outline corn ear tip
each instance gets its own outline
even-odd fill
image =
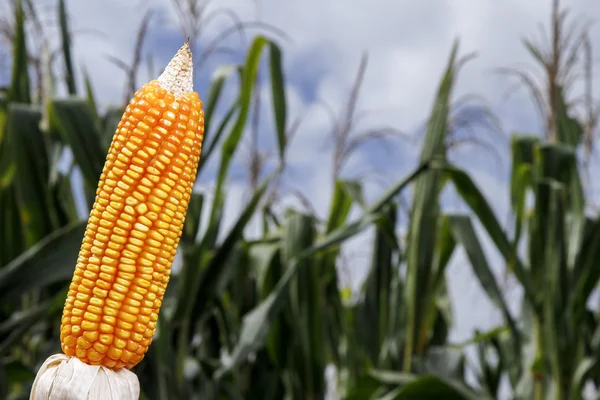
[[[193,92],[193,59],[188,38],[169,63],[162,74],[157,79],[160,86],[165,89],[171,92],[177,97]]]

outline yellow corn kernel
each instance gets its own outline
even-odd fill
[[[181,83],[172,75],[149,82],[135,93],[117,127],[99,182],[96,199],[91,212],[64,310],[60,332],[62,349],[66,355],[76,357],[86,364],[130,369],[143,358],[154,334],[158,314],[169,278],[171,266],[181,235],[188,203],[196,175],[203,140],[204,124],[202,104],[197,93],[180,87]],[[192,72],[180,66],[170,70],[185,74]],[[186,46],[179,51],[190,52]],[[172,62],[181,62],[176,56]]]

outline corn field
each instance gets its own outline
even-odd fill
[[[335,125],[331,203],[324,220],[310,207],[287,206],[282,200],[283,180],[298,123],[289,114],[281,34],[266,26],[264,34],[253,36],[239,63],[218,67],[198,91],[204,104],[205,134],[198,172],[200,179],[216,182],[210,189],[196,188],[191,197],[176,262],[165,294],[152,343],[142,362],[131,370],[139,377],[142,400],[213,399],[315,400],[320,399],[571,399],[600,398],[600,308],[591,300],[600,278],[600,218],[590,207],[586,186],[598,118],[591,88],[592,53],[587,27],[573,22],[555,0],[547,44],[523,43],[541,72],[535,77],[526,71],[501,67],[499,73],[528,91],[546,122],[544,131],[510,135],[510,219],[501,218],[492,210],[490,198],[475,182],[471,172],[450,161],[457,120],[454,90],[466,58],[457,40],[451,48],[426,123],[418,161],[373,202],[366,202],[362,181],[340,178],[344,162],[368,136],[352,136],[350,127],[367,59],[363,58],[341,120]],[[97,106],[94,77],[76,68],[72,48],[73,33],[65,0],[57,0],[56,8],[40,10],[33,0],[14,0],[1,16],[3,39],[10,44],[10,82],[0,93],[0,400],[28,399],[36,372],[47,357],[60,352],[61,315],[105,158],[125,103],[106,108]],[[453,300],[447,290],[447,266],[457,250],[463,249],[477,283],[501,316],[501,324],[460,344],[450,342]],[[356,294],[341,286],[340,267],[347,242],[368,230],[374,233],[366,251],[371,255],[367,277]],[[245,139],[250,141],[248,197],[228,228],[223,223],[233,158]],[[255,121],[260,105],[259,79],[269,89],[275,148],[268,155],[259,150]],[[112,61],[126,72],[124,99],[129,99],[142,83],[136,75],[143,62],[140,51],[152,15],[147,13],[139,26],[135,53],[131,65],[114,56]],[[482,231],[502,258],[505,274],[515,281],[523,295],[517,311],[509,307],[502,283],[490,266]],[[172,0],[180,15],[181,32],[193,42],[202,34],[203,2]],[[574,116],[581,104],[566,100],[576,74],[584,81],[584,117]],[[448,187],[456,192],[466,212],[447,212],[441,199]],[[41,34],[42,13],[52,14],[58,37],[51,40]],[[206,175],[209,160],[217,165],[214,177]],[[199,54],[199,65],[219,44]],[[87,207],[83,219],[77,209],[78,201]],[[76,84],[81,73],[85,86]],[[492,112],[482,117],[493,122]],[[336,371],[329,379],[324,371]]]

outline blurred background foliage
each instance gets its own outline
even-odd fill
[[[348,156],[367,141],[400,133],[396,128],[355,133],[352,124],[367,60],[364,56],[340,118],[335,121],[331,204],[325,221],[309,208],[281,207],[279,191],[287,154],[299,121],[289,120],[280,39],[285,35],[273,27],[261,26],[266,35],[253,37],[240,64],[217,67],[203,94],[206,117],[206,133],[200,172],[210,159],[217,158],[216,183],[210,193],[196,189],[191,201],[179,252],[181,260],[173,273],[163,305],[154,342],[142,363],[135,367],[145,399],[497,399],[563,399],[596,398],[600,384],[600,334],[598,309],[589,302],[600,276],[600,219],[587,208],[585,184],[588,162],[594,143],[598,112],[591,91],[592,56],[587,27],[570,20],[555,0],[547,43],[523,42],[539,68],[536,76],[527,71],[504,68],[498,71],[529,90],[546,123],[545,131],[511,135],[510,222],[501,223],[468,172],[449,161],[459,125],[476,122],[493,126],[494,116],[483,109],[469,119],[452,95],[465,58],[455,42],[430,109],[419,162],[372,204],[364,201],[362,181],[339,178]],[[86,222],[75,209],[78,196],[90,207],[108,146],[124,105],[100,109],[94,97],[94,77],[75,67],[71,50],[72,32],[64,0],[58,0],[56,9],[42,11],[54,15],[60,46],[54,50],[42,26],[41,11],[32,0],[13,0],[2,19],[2,34],[12,43],[10,83],[0,97],[0,399],[26,399],[37,368],[50,355],[60,351],[58,335],[61,311]],[[447,337],[453,325],[452,302],[447,290],[446,268],[454,252],[463,247],[479,285],[502,315],[502,324],[487,332],[477,332],[466,343],[451,343]],[[369,271],[359,293],[352,293],[339,283],[344,243],[367,229],[374,230]],[[249,135],[248,184],[251,194],[230,228],[221,225],[232,159],[244,137]],[[511,311],[497,278],[491,269],[474,224],[480,224],[505,262],[506,273],[514,277],[524,295],[518,312]],[[256,123],[260,100],[257,79],[265,79],[269,83],[276,148],[268,152],[259,149]],[[153,15],[150,11],[142,18],[131,63],[113,56],[110,60],[126,72],[124,102],[139,85],[138,70],[145,65],[141,49]],[[183,35],[197,41],[207,16],[202,1],[173,0]],[[466,214],[447,213],[439,202],[442,190],[452,186],[469,210]],[[203,49],[195,49],[197,69],[220,47],[220,39],[249,25],[239,21]],[[565,95],[576,81],[585,83],[584,99],[567,100]],[[233,82],[236,96],[223,96],[226,83]],[[71,153],[67,168],[59,167],[66,151]],[[576,103],[586,111],[576,118],[573,109]],[[76,74],[83,74],[85,86],[77,86]],[[399,219],[401,208],[407,209],[407,222]],[[83,184],[75,183],[75,170],[80,172]],[[36,48],[31,48],[28,35],[35,35]],[[246,229],[253,220],[261,230]],[[465,356],[470,347],[475,357]]]

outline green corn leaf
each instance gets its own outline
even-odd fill
[[[239,71],[239,67],[232,65],[224,65],[217,68],[213,73],[211,77],[207,98],[204,109],[205,113],[205,135],[204,140],[208,145],[208,139],[207,135],[211,132],[210,128],[212,125],[213,119],[215,116],[215,111],[222,95],[225,82],[235,73]],[[217,141],[216,137],[211,141],[213,147]]]
[[[271,41],[270,46],[270,62],[269,67],[271,83],[273,110],[275,121],[278,146],[281,164],[284,164],[284,158],[287,141],[286,130],[286,126],[287,106],[286,102],[284,76],[282,65],[282,55],[279,47]]]
[[[556,125],[558,142],[569,146],[574,149],[580,144],[584,136],[583,128],[577,120],[569,115],[568,106],[565,101],[563,88],[560,86],[553,85],[552,91],[553,89],[556,94],[556,115],[554,115]]]
[[[333,360],[340,362],[340,353],[339,344],[343,334],[344,315],[345,311],[341,301],[337,265],[337,261],[340,248],[332,249],[319,255],[321,266],[321,279],[325,286],[325,301],[328,306],[323,317],[328,342],[328,352]],[[346,224],[349,215],[352,207],[355,202],[365,207],[361,183],[357,181],[336,180],[333,191],[332,201],[326,226],[325,233],[330,233]]]
[[[203,143],[203,149],[202,151],[197,174],[199,175],[210,158],[220,140],[225,133],[228,127],[239,109],[238,103],[234,102],[227,111],[222,119],[219,123],[213,135],[214,136],[212,140],[209,144],[205,145]],[[205,140],[206,138],[206,132],[209,132],[205,130]]]
[[[435,254],[433,270],[435,272],[432,282],[432,287],[435,288],[441,283],[445,275],[446,268],[454,252],[456,245],[456,241],[452,233],[452,224],[449,215],[442,215],[440,219],[440,228],[438,237],[438,241],[435,248],[436,254]]]
[[[86,93],[86,99],[88,103],[90,109],[93,115],[95,120],[99,123],[100,117],[98,113],[98,109],[95,95],[91,79],[86,69],[84,69],[83,72],[84,81]]]
[[[600,265],[597,263],[600,258],[600,219],[588,220],[588,227],[583,238],[581,247],[577,255],[576,264],[578,273],[574,274],[572,287],[569,296],[569,308],[573,314],[573,322],[577,327],[583,319],[589,297],[594,289],[595,289],[600,278]]]
[[[31,246],[50,233],[58,224],[52,203],[49,182],[49,160],[46,143],[46,138],[39,128],[41,113],[39,107],[23,104],[10,104],[8,111],[7,133],[11,141],[13,154],[15,158],[16,172],[15,186],[18,196],[20,214],[24,229],[26,243]]]
[[[586,380],[593,370],[598,364],[598,355],[594,353],[594,356],[590,357],[586,357],[581,360],[576,369],[573,378],[571,385],[569,397],[570,399],[585,398],[582,393],[585,385]]]
[[[10,144],[11,140],[5,133],[6,131],[6,127],[7,113],[6,106],[0,107],[0,190],[9,186],[13,181],[16,169]]]
[[[12,300],[32,290],[52,284],[70,280],[74,273],[77,257],[84,233],[85,227],[84,221],[79,221],[66,227],[56,230],[20,255],[0,270],[0,303]],[[35,275],[35,279],[30,278]]]
[[[452,310],[449,295],[447,290],[446,273],[446,268],[455,249],[456,245],[456,241],[452,234],[451,224],[448,215],[440,215],[439,228],[434,254],[432,269],[432,276],[430,282],[429,293],[431,293],[431,301],[427,305],[427,309],[425,319],[425,326],[429,327],[433,330],[429,344],[433,346],[446,343],[452,321]]]
[[[425,331],[423,327],[429,303],[432,297],[428,290],[432,276],[433,254],[432,250],[435,245],[439,213],[439,194],[443,185],[441,171],[433,170],[416,180],[414,189],[410,223],[408,230],[408,240],[406,252],[407,275],[406,282],[406,305],[407,309],[406,340],[403,367],[404,372],[410,372],[412,368],[412,355],[421,353],[425,345]],[[457,60],[458,46],[458,41],[454,42],[443,78],[439,85],[436,97],[429,118],[427,130],[420,158],[422,162],[433,159],[445,159],[446,149],[445,145],[448,126],[451,94],[459,67]]]
[[[279,241],[272,243],[258,243],[251,246],[249,251],[251,261],[250,265],[254,266],[254,274],[256,275],[257,287],[258,291],[263,298],[267,296],[270,290],[275,283],[271,281],[272,275],[273,263],[276,261],[280,261],[280,257],[276,257],[280,248]],[[282,273],[277,274],[277,281]]]
[[[525,297],[534,304],[535,295],[533,289],[527,270],[520,259],[489,204],[477,186],[466,172],[454,166],[449,165],[445,165],[441,167],[444,169],[449,180],[451,180],[460,196],[476,215],[511,270],[514,270],[515,275],[523,287]]]
[[[219,167],[214,199],[209,222],[209,226],[214,226],[217,222],[217,216],[221,213],[220,209],[224,203],[222,197],[224,196],[223,187],[232,160],[242,137],[246,124],[251,105],[252,95],[259,67],[261,53],[263,48],[268,42],[267,38],[257,37],[253,42],[247,54],[245,64],[239,71],[240,75],[239,108],[239,113],[232,129],[228,136],[222,144],[221,153],[221,162]],[[213,234],[215,240],[217,235]]]
[[[568,253],[568,265],[571,270],[576,269],[575,260],[578,251],[581,245],[582,238],[585,221],[585,199],[579,173],[578,161],[574,150],[568,146],[561,144],[544,144],[537,148],[536,156],[537,180],[550,179],[555,180],[563,184],[566,190],[567,203],[565,204],[566,224],[566,233]]]
[[[515,321],[510,312],[500,289],[497,284],[496,279],[487,261],[485,254],[473,227],[469,217],[462,215],[450,215],[449,219],[456,242],[461,244],[465,250],[470,261],[471,266],[482,287],[492,302],[499,308],[502,313],[503,317],[510,329],[514,345],[513,348],[515,358],[518,358],[521,350],[520,337],[521,336]]]
[[[262,52],[265,46],[269,45],[273,46],[270,41],[262,36],[258,36],[254,40],[247,54],[244,66],[237,70],[240,75],[240,88],[237,104],[239,108],[235,122],[229,134],[221,146],[221,161],[218,172],[214,199],[208,226],[216,224],[218,215],[222,212],[218,209],[222,206],[223,186],[232,161],[246,127],[247,122],[259,69]],[[276,59],[275,65],[271,65],[274,72],[272,76],[273,93],[278,95],[276,101],[280,103],[276,111],[276,123],[285,124],[284,111],[281,110],[284,95],[283,83],[278,81],[281,77],[277,70],[280,66],[280,60]],[[212,116],[224,81],[215,80],[215,95],[209,95],[208,110]],[[278,134],[281,149],[285,146],[278,129]],[[228,69],[224,75],[226,78],[232,70]],[[209,157],[212,146],[209,146],[209,151],[205,157]],[[216,144],[217,139],[216,135],[211,143]],[[276,58],[278,54],[278,48],[275,53]],[[230,117],[229,112],[225,117]],[[234,112],[232,107],[230,113]]]
[[[382,216],[375,224],[375,233],[371,265],[365,284],[364,299],[360,316],[362,325],[369,328],[358,332],[367,335],[360,338],[373,365],[380,365],[380,352],[390,331],[390,321],[397,310],[391,309],[394,279],[394,275],[398,273],[393,261],[393,256],[398,247],[395,232],[397,207],[393,204],[389,204],[383,211]]]
[[[111,144],[117,129],[119,123],[124,113],[125,109],[121,105],[117,106],[109,106],[104,115],[98,120],[100,128],[99,130],[100,134],[100,142],[101,148],[104,154],[108,153]],[[90,104],[90,110],[94,112],[90,102],[88,99],[88,104]]]
[[[35,376],[35,371],[34,371],[23,363],[19,361],[14,360],[10,361],[4,365],[5,371],[6,369],[7,380],[13,384],[26,384],[34,380]]]
[[[440,399],[457,400],[492,400],[489,396],[472,390],[463,383],[459,381],[430,375],[420,376],[399,373],[391,371],[371,371],[370,375],[381,382],[390,385],[399,385],[399,387],[376,399],[380,400],[390,400],[411,399],[436,400]]]
[[[514,135],[511,141],[512,166],[511,187],[511,205],[515,218],[515,232],[514,236],[513,247],[518,245],[525,220],[525,203],[527,191],[533,189],[533,179],[534,151],[535,147],[539,144],[539,138],[530,136]]]
[[[71,37],[68,22],[67,13],[65,5],[65,0],[58,0],[58,12],[62,46],[63,58],[65,73],[65,77],[68,93],[74,96],[77,92],[76,87],[76,83],[72,61],[71,50]]]
[[[102,171],[106,156],[106,152],[102,149],[100,135],[98,128],[94,121],[94,117],[86,100],[70,98],[70,99],[50,101],[49,112],[50,127],[51,131],[57,133],[63,142],[71,148],[75,162],[80,167],[89,192],[95,193],[95,190]]]
[[[200,219],[204,202],[204,195],[199,193],[193,193],[188,204],[188,208],[181,238],[182,242],[185,246],[191,246],[195,242],[200,226]]]
[[[576,350],[568,345],[573,342],[574,337],[573,328],[570,324],[571,319],[563,313],[568,300],[567,274],[565,233],[564,220],[563,186],[556,182],[548,181],[538,183],[536,190],[536,208],[535,223],[539,240],[541,258],[538,260],[540,273],[539,278],[542,282],[540,286],[540,293],[542,298],[543,316],[542,330],[544,334],[545,355],[555,384],[559,386],[563,379],[563,371],[570,370],[570,364],[573,359],[570,353]],[[559,390],[563,392],[566,388],[560,386]]]
[[[260,296],[258,300],[263,300],[268,297],[283,275],[285,270],[281,255],[281,241],[274,243],[266,243],[262,245],[254,251],[253,259],[258,262],[257,266],[260,274],[257,278],[260,291]],[[287,318],[283,314],[278,318],[274,319],[266,341],[266,349],[273,362],[279,369],[283,369],[287,366],[292,353],[288,351],[290,338],[294,331],[293,318]]]
[[[9,186],[0,190],[0,247],[3,251],[0,251],[0,267],[4,267],[21,253],[26,248],[25,237],[21,220],[19,214],[19,209],[16,190],[15,186]],[[0,268],[0,273],[5,270]]]
[[[31,328],[45,318],[58,318],[62,312],[65,300],[67,296],[67,288],[61,290],[49,300],[39,303],[33,307],[19,313],[14,313],[11,319],[0,323],[0,337],[4,337],[0,342],[0,357],[4,357],[15,343],[18,343]]]
[[[71,184],[71,180],[69,176],[62,175],[58,175],[52,189],[52,200],[55,207],[58,223],[61,228],[79,219],[76,207]]]
[[[7,97],[9,101],[16,102],[27,103],[31,103],[29,78],[28,71],[28,52],[26,42],[25,19],[23,5],[21,0],[17,0],[15,6],[15,22],[13,46],[13,55],[11,83],[9,89]]]
[[[313,257],[307,257],[302,259],[298,265],[299,270],[290,284],[288,309],[286,313],[293,336],[293,346],[292,365],[288,364],[287,368],[295,371],[299,381],[292,384],[292,390],[297,393],[303,398],[317,398],[325,389],[324,371],[326,364],[323,339],[323,321],[321,317],[323,302],[323,287],[319,276],[320,266]],[[294,212],[290,212],[284,223],[281,244],[282,265],[287,266],[292,264],[302,252],[313,244],[315,236],[314,217]]]
[[[355,190],[360,191],[360,183],[355,181],[348,181],[336,180],[333,191],[333,196],[328,218],[327,223],[326,232],[330,232],[339,227],[345,223],[351,209],[354,200],[352,196],[350,196],[351,190],[347,190],[350,187],[354,188],[358,186]]]

